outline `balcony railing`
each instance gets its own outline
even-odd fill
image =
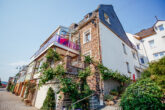
[[[34,55],[35,58],[37,56],[41,53],[53,43],[57,43],[67,47],[74,50],[78,51],[80,49],[79,45],[76,44],[68,39],[63,37],[59,35],[54,35],[48,42],[37,51]]]

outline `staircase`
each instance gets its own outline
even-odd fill
[[[94,95],[90,97],[89,100],[90,106],[90,110],[97,110],[100,106],[99,100],[98,96]]]

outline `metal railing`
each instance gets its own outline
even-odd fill
[[[42,52],[53,43],[57,43],[72,49],[77,51],[81,48],[79,48],[79,45],[78,45],[66,38],[60,35],[56,35],[58,34],[55,35],[45,44],[34,54],[34,57],[38,56],[41,52]]]

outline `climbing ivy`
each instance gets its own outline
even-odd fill
[[[65,70],[63,65],[61,64],[57,65],[56,68],[52,68],[51,66],[51,62],[53,61],[57,61],[61,60],[61,59],[60,55],[53,50],[54,49],[49,49],[47,53],[46,58],[47,58],[45,63],[41,66],[41,70],[42,74],[40,77],[39,86],[40,87],[46,83],[47,82],[51,80],[56,79],[58,80],[60,84],[60,88],[58,92],[59,93],[61,92],[65,94],[63,95],[68,95],[72,102],[73,103],[77,101],[90,95],[92,92],[89,87],[86,80],[90,73],[91,72],[89,67],[84,69],[84,70],[79,71],[77,78],[78,78],[79,82],[76,81],[78,80],[73,80],[75,79],[67,76],[69,75],[66,75],[66,70]],[[79,103],[74,105],[75,108],[80,108],[84,110],[88,110],[88,105],[89,107],[88,100],[85,100]]]
[[[88,64],[86,68],[78,72],[78,75],[76,80],[73,80],[75,79],[67,76],[69,75],[66,75],[66,70],[65,70],[63,65],[57,65],[56,68],[52,68],[51,66],[51,62],[53,61],[57,61],[61,60],[61,56],[52,49],[49,49],[46,56],[46,61],[41,67],[41,69],[42,75],[40,76],[39,87],[51,80],[56,79],[58,80],[60,84],[60,88],[58,92],[59,93],[61,92],[65,94],[63,95],[68,95],[72,102],[73,103],[88,96],[92,94],[92,92],[89,87],[87,83],[87,77],[90,76],[91,71],[89,65],[92,64],[93,64],[96,70],[99,70],[99,72],[104,80],[108,79],[112,79],[116,80],[120,82],[125,82],[129,80],[130,79],[123,75],[119,75],[121,74],[117,72],[115,72],[109,69],[101,64],[95,62],[90,56],[86,56],[84,62],[84,63]],[[74,105],[75,108],[80,108],[84,110],[88,110],[89,104],[88,99],[86,99]]]
[[[109,69],[103,65],[101,64],[100,64],[97,66],[101,74],[103,80],[113,79],[119,81],[120,83],[129,82],[130,80],[130,78],[124,75],[123,75],[116,71],[111,71],[113,70]]]
[[[46,58],[47,58],[47,62],[51,62],[50,63],[53,61],[57,61],[61,60],[61,58],[59,54],[55,51],[52,49],[54,48],[50,48],[47,53]]]
[[[27,98],[29,93],[31,92],[33,94],[36,88],[36,84],[34,83],[30,83],[32,82],[28,81],[25,86],[26,86],[26,87],[25,100]]]
[[[98,63],[97,62],[93,60],[94,59],[89,56],[85,56],[85,60],[84,61],[85,63],[94,65],[95,69],[99,71],[98,72],[101,74],[101,78],[104,80],[113,79],[119,81],[120,83],[129,82],[130,80],[130,78],[126,76],[121,74],[117,71],[113,71],[110,69],[106,67],[102,64]]]

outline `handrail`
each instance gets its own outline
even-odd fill
[[[92,96],[96,94],[94,93],[86,97],[75,102],[69,105],[71,105],[71,107],[76,104],[86,99],[87,99]]]

